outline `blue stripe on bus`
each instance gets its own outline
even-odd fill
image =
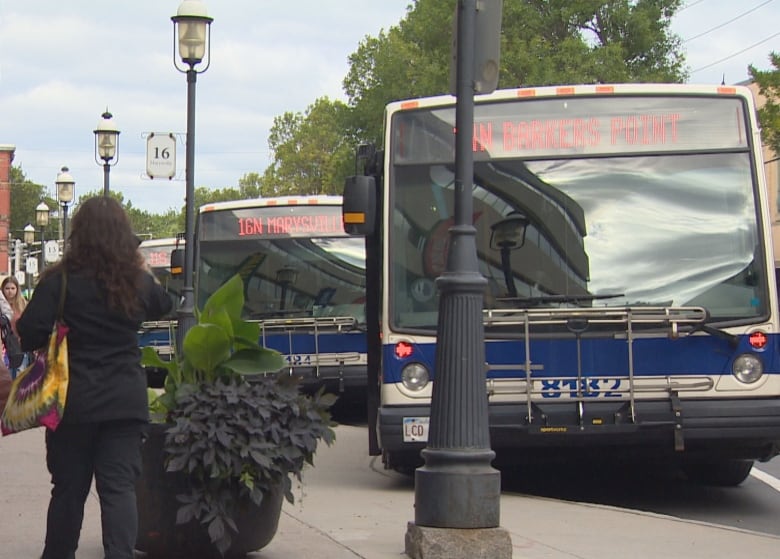
[[[709,375],[730,374],[732,361],[739,354],[751,352],[762,356],[767,374],[780,374],[780,361],[778,357],[779,335],[769,335],[767,344],[761,352],[751,349],[746,336],[739,336],[739,346],[733,348],[726,340],[712,336],[694,336],[679,339],[659,338],[635,338],[633,345],[633,374],[637,376],[670,375]],[[626,339],[581,339],[582,374],[586,376],[628,376],[629,351]],[[577,341],[573,339],[532,340],[530,353],[532,365],[544,368],[531,370],[533,378],[554,377],[577,377]],[[490,341],[485,344],[485,360],[491,365],[515,365],[512,370],[489,371],[488,378],[501,378],[524,377],[525,345],[524,340],[508,341]],[[404,359],[397,358],[391,345],[384,345],[383,380],[386,384],[401,382],[401,369],[409,362],[420,362],[428,367],[431,375],[435,377],[435,342],[414,344],[412,354]]]

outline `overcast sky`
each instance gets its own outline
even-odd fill
[[[121,131],[118,163],[111,171],[111,189],[121,191],[135,206],[158,214],[184,205],[184,133],[186,129],[186,77],[173,68],[173,25],[171,20],[181,0],[100,1],[96,0],[0,0],[0,144],[16,146],[14,165],[20,166],[30,180],[53,188],[59,168],[67,165],[76,182],[76,195],[102,190],[103,170],[94,160],[94,133],[102,113],[108,107]],[[271,160],[266,138],[274,117],[288,111],[301,112],[320,96],[343,99],[341,83],[348,69],[347,57],[356,50],[360,40],[398,23],[406,13],[407,0],[205,0],[212,23],[212,64],[206,73],[198,76],[196,94],[195,186],[234,187],[245,173],[262,172]],[[674,21],[673,28],[682,38],[693,83],[735,83],[748,79],[747,64],[769,69],[768,52],[780,50],[780,0],[690,0]],[[152,132],[180,133],[176,180],[145,179],[147,133]]]

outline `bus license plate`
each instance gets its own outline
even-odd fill
[[[403,417],[403,442],[428,442],[429,417]]]

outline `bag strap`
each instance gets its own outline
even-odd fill
[[[65,298],[66,298],[67,282],[67,276],[66,271],[63,267],[62,277],[62,281],[61,290],[58,309],[58,314],[57,319],[61,321],[63,317]]]

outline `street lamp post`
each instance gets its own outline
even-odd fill
[[[210,64],[210,28],[213,18],[208,16],[205,5],[199,0],[185,0],[180,3],[176,16],[171,17],[174,25],[174,67],[187,76],[187,116],[185,173],[186,177],[185,206],[185,222],[184,273],[182,292],[182,302],[178,311],[177,347],[182,347],[183,337],[195,322],[193,279],[194,256],[194,175],[195,133],[195,88],[197,74],[205,72]],[[184,66],[180,65],[177,59],[177,50]],[[202,67],[195,69],[203,63]]]
[[[26,252],[28,259],[32,251],[32,246],[34,242],[35,234],[35,229],[32,224],[28,223],[25,227],[23,231],[23,241],[26,247]],[[27,288],[32,280],[30,277],[29,271],[27,268],[26,260],[25,262],[25,288]]]
[[[64,254],[67,243],[67,226],[68,204],[71,203],[74,197],[75,181],[69,173],[68,167],[62,167],[60,172],[57,176],[55,184],[57,189],[58,199],[62,209],[63,246],[62,251]]]
[[[98,165],[103,165],[104,175],[104,188],[103,192],[104,196],[108,196],[109,192],[109,185],[110,167],[117,164],[119,159],[118,148],[118,140],[120,132],[114,123],[112,114],[106,109],[94,132],[95,138],[95,160]]]
[[[39,274],[42,273],[45,268],[45,229],[49,221],[49,215],[50,209],[42,200],[35,209],[36,217],[36,222],[40,229],[41,245]]]
[[[476,64],[483,61],[474,54],[477,50],[477,8],[483,10],[483,15],[498,15],[499,29],[501,2],[479,2],[475,0],[458,0],[456,16],[457,27],[455,143],[454,224],[449,231],[450,238],[446,271],[436,280],[440,295],[435,361],[436,365],[432,393],[428,444],[421,454],[426,464],[415,471],[415,522],[409,525],[406,538],[407,554],[413,557],[428,557],[422,550],[440,548],[433,556],[445,556],[457,559],[477,556],[476,550],[491,549],[491,558],[511,558],[512,548],[508,532],[500,529],[500,473],[490,465],[496,455],[490,445],[485,364],[483,298],[487,281],[480,272],[473,215],[473,156],[472,145]],[[499,30],[495,29],[490,35],[498,45]],[[444,538],[439,538],[441,528],[448,529]],[[470,529],[466,534],[451,529]],[[484,89],[495,90],[494,83]]]

